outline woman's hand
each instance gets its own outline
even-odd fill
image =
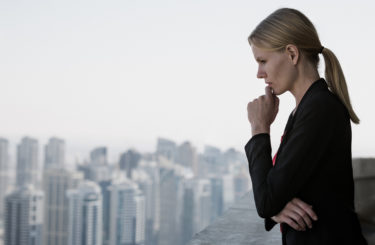
[[[248,103],[247,107],[248,115],[248,119],[251,125],[252,129],[252,135],[263,133],[270,133],[270,126],[273,122],[278,112],[279,104],[279,99],[271,92],[271,88],[267,86],[265,89],[265,94],[252,101]]]
[[[277,215],[272,217],[271,219],[278,223],[287,223],[291,227],[296,230],[301,231],[305,231],[307,226],[312,229],[312,220],[317,220],[317,216],[313,210],[312,211],[312,206],[309,205],[297,198],[295,198],[288,202],[287,204],[281,212]]]

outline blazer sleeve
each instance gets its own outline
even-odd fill
[[[270,231],[277,223],[270,218],[269,217],[264,219],[265,227],[266,231]]]
[[[272,217],[280,212],[290,200],[297,196],[298,193],[309,180],[310,177],[319,165],[319,161],[325,153],[332,138],[334,126],[333,113],[326,104],[315,100],[314,103],[311,103],[300,110],[296,116],[293,128],[289,133],[282,150],[278,153],[276,165],[274,167],[272,164],[270,134],[260,134],[254,135],[246,145],[245,150],[249,165],[249,170],[253,186],[254,199],[259,216],[266,218]]]

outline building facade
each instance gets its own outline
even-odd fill
[[[17,147],[17,156],[16,179],[16,183],[18,187],[26,186],[30,184],[36,186],[38,179],[38,140],[28,137],[24,137],[21,142]]]
[[[45,146],[44,150],[44,168],[47,169],[53,167],[63,167],[65,163],[65,141],[61,139],[55,137],[51,137]]]
[[[33,186],[29,185],[30,186],[23,186],[17,189],[13,192],[7,195],[5,203],[6,207],[5,212],[5,245],[42,245],[43,219],[43,203],[44,199],[42,191],[35,190]]]
[[[67,196],[69,205],[68,212],[68,245],[102,245],[102,198],[100,188],[97,184],[91,181],[85,181],[79,185],[76,189],[67,190]]]
[[[44,220],[45,228],[43,233],[44,235],[44,244],[53,245],[67,245],[68,229],[68,213],[69,203],[66,194],[67,190],[77,188],[79,184],[83,181],[83,174],[81,173],[59,168],[50,168],[45,170],[43,176],[43,188],[45,196],[44,215]]]

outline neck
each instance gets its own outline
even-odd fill
[[[293,95],[295,98],[296,103],[296,107],[295,110],[296,110],[302,98],[310,86],[321,77],[319,75],[317,69],[309,69],[309,72],[303,71],[298,73],[300,74],[295,81],[292,88],[291,87],[290,91]]]

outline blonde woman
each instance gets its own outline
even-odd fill
[[[317,32],[309,19],[302,13],[294,9],[283,8],[277,10],[261,22],[250,35],[248,39],[258,66],[257,78],[264,79],[266,85],[265,94],[248,103],[247,110],[253,136],[245,146],[253,188],[254,197],[258,214],[265,219],[266,230],[271,230],[276,223],[281,223],[283,244],[315,245],[349,244],[358,245],[367,244],[362,234],[360,225],[354,209],[354,186],[352,168],[351,143],[351,122],[358,124],[359,120],[351,105],[344,75],[338,60],[332,51],[321,44]],[[270,127],[278,112],[279,100],[277,96],[289,91],[295,98],[296,105],[289,117],[280,146],[275,156],[271,157]],[[323,56],[326,68],[325,79],[320,77],[318,71],[319,55]]]

